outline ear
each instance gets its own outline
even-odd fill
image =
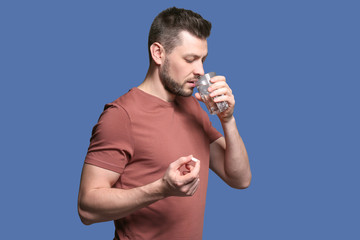
[[[165,58],[165,51],[163,47],[160,43],[156,42],[154,42],[150,47],[150,52],[153,60],[157,65],[161,65],[164,62]]]

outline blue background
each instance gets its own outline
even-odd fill
[[[0,239],[113,239],[113,222],[83,226],[77,215],[77,197],[81,171],[91,132],[104,106],[143,81],[148,66],[147,35],[152,20],[162,10],[173,5],[197,11],[214,25],[209,40],[209,56],[205,64],[205,71],[213,71],[226,76],[236,98],[236,117],[240,133],[247,147],[253,174],[252,186],[245,190],[232,189],[210,172],[203,239],[360,239],[359,154],[359,105],[360,55],[359,42],[360,5],[358,1],[284,1],[73,1],[13,1],[0,2],[0,59],[1,149],[0,200],[1,224]],[[214,125],[221,131],[218,119],[211,116]]]

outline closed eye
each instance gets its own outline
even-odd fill
[[[192,63],[196,60],[194,59],[186,59],[184,60],[188,63]]]
[[[190,54],[192,55],[188,55],[184,58],[187,63],[192,63],[197,60],[199,60],[201,58],[201,61],[203,63],[204,63],[207,57],[207,56],[206,54],[203,58],[202,56],[202,59],[201,56]]]

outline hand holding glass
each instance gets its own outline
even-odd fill
[[[226,101],[220,102],[214,102],[214,98],[213,98],[209,96],[208,88],[213,84],[209,81],[212,77],[216,76],[216,72],[210,72],[200,77],[196,84],[197,89],[202,99],[209,111],[212,115],[218,114],[224,111],[228,108],[228,104]]]

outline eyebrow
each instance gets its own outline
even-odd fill
[[[185,58],[190,57],[197,58],[201,58],[201,56],[196,54],[187,54],[184,56]],[[207,53],[203,58],[205,59],[208,55]]]

